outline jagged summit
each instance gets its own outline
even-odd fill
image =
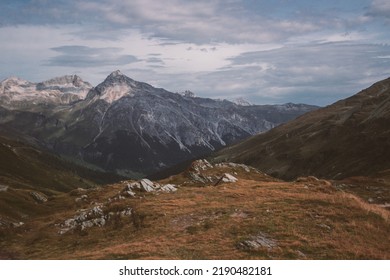
[[[117,71],[113,71],[108,77],[113,77],[122,76],[126,76],[119,70],[115,70]]]
[[[248,101],[243,98],[244,97],[240,97],[232,100],[230,101],[236,104],[236,105],[243,106],[250,106],[254,104],[252,104]]]
[[[1,88],[20,85],[20,86],[23,85],[31,84],[32,83],[28,81],[23,79],[16,76],[12,76],[8,78],[7,78],[0,82]]]
[[[62,85],[68,86],[72,85],[76,87],[80,87],[85,86],[92,87],[92,85],[87,82],[84,82],[81,77],[80,77],[77,75],[66,75],[64,76],[56,77],[52,79],[39,83],[39,84],[47,86],[64,86]]]
[[[192,98],[196,97],[196,94],[193,92],[189,90],[185,90],[185,91],[181,93],[182,96]]]
[[[136,81],[125,75],[119,70],[117,70],[108,75],[106,79],[101,83],[92,91],[88,94],[87,99],[100,99],[105,101],[110,104],[126,96],[134,96],[136,93],[157,91],[158,90],[146,83]]]
[[[67,75],[58,77],[36,84],[36,90],[49,90],[58,91],[62,93],[69,93],[79,95],[81,99],[84,99],[89,91],[93,87],[90,83],[83,81],[82,78],[76,75]]]
[[[125,83],[134,86],[137,82],[124,74],[119,70],[115,70],[117,71],[114,71],[106,77],[106,78],[99,86],[103,84],[104,85],[116,83]]]
[[[40,104],[68,104],[75,101],[83,99],[92,88],[91,84],[82,80],[78,75],[67,75],[65,76],[58,77],[39,83],[35,83],[16,77],[11,77],[4,80],[0,83],[0,104],[1,104],[9,108],[26,108]]]

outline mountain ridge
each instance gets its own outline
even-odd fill
[[[231,160],[252,165],[275,176],[286,179],[292,179],[299,176],[312,175],[327,178],[343,178],[351,176],[372,175],[386,169],[390,169],[390,141],[390,132],[388,125],[390,118],[390,78],[380,81],[352,96],[321,109],[312,111],[263,134],[255,136],[234,146],[222,150],[215,155],[215,160]]]

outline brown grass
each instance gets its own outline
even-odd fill
[[[73,216],[77,207],[74,202],[74,196],[66,196],[56,199],[53,203],[66,202],[67,207],[50,215],[35,219],[26,224],[26,230],[16,235],[9,234],[0,241],[0,245],[7,248],[7,254],[28,259],[390,259],[390,241],[386,237],[390,233],[389,212],[375,205],[369,204],[355,195],[342,191],[323,189],[329,186],[311,184],[309,188],[305,182],[290,183],[274,180],[245,177],[245,173],[238,173],[239,182],[235,183],[225,183],[215,187],[210,185],[201,187],[197,185],[181,187],[177,193],[141,194],[139,198],[130,198],[113,203],[110,207],[117,210],[131,206],[136,213],[132,216],[123,218],[102,228],[95,227],[82,232],[67,233],[61,236],[57,234],[58,228],[54,224]],[[271,249],[263,247],[255,249],[244,249],[239,246],[240,242],[250,239],[259,234],[266,236],[275,241],[277,246]],[[119,184],[108,186],[104,189],[88,190],[89,200],[102,202],[116,195],[124,186]],[[173,183],[175,178],[169,178]]]

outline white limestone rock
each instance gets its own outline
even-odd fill
[[[176,192],[177,190],[176,185],[172,184],[167,184],[163,186],[159,189],[162,191],[168,193]]]
[[[228,173],[225,173],[222,177],[222,181],[226,183],[233,183],[238,181],[238,179],[232,175]]]
[[[145,192],[154,192],[155,190],[153,182],[148,179],[142,179],[140,182],[141,186],[141,190]]]

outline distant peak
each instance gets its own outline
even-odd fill
[[[108,75],[104,82],[113,83],[132,83],[135,81],[133,80],[124,74],[119,70],[117,70]]]
[[[252,104],[248,101],[241,97],[237,98],[230,101],[236,104],[236,105],[243,106],[251,106]]]
[[[12,76],[2,81],[1,83],[9,83],[9,82],[13,83],[22,84],[29,83],[28,81],[20,78],[16,76]]]
[[[88,87],[92,87],[89,83],[82,80],[82,78],[77,75],[66,75],[64,76],[56,77],[38,84],[40,85],[38,86],[63,86],[72,85],[76,87],[84,87],[82,86]]]
[[[195,93],[192,92],[188,90],[186,90],[180,94],[183,95],[181,96],[193,98],[196,97]]]
[[[120,76],[124,76],[122,72],[119,70],[115,70],[117,71],[113,71],[109,76],[114,77]]]

